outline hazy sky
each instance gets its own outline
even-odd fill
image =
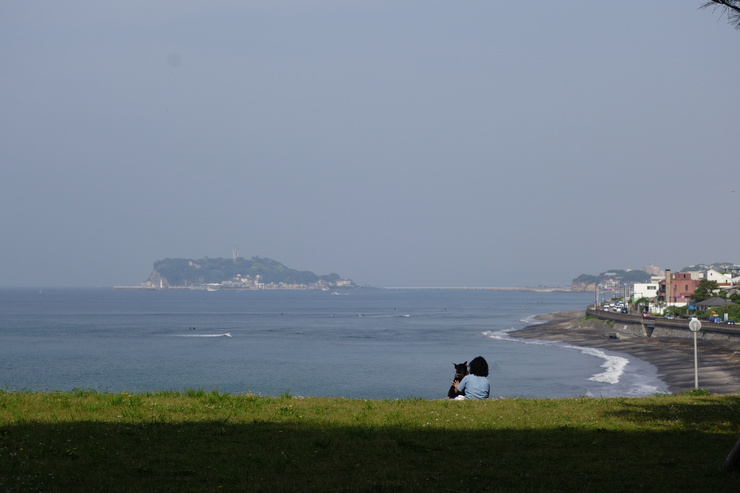
[[[283,0],[241,1],[131,0],[124,2],[28,0],[0,3],[0,286],[104,286],[139,283],[148,277],[154,261],[168,257],[229,257],[235,245],[243,257],[262,256],[320,274],[335,272],[358,283],[379,286],[487,286],[567,284],[577,275],[653,264],[676,270],[697,262],[740,261],[737,216],[740,192],[737,142],[740,116],[740,36],[717,11],[697,9],[704,0],[509,2],[490,0],[424,1]]]

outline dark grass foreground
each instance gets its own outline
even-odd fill
[[[725,472],[722,465],[740,436],[740,396],[679,395],[644,398],[516,399],[481,401],[416,400],[382,401],[282,397],[273,398],[194,391],[184,393],[112,394],[82,391],[67,393],[0,393],[0,491],[202,492],[213,491],[542,491],[740,491],[740,471]]]

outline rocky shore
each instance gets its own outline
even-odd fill
[[[585,319],[585,311],[576,311],[542,315],[537,318],[546,322],[509,333],[513,337],[562,341],[579,346],[596,348],[629,355],[657,366],[661,379],[668,385],[668,391],[675,394],[693,390],[695,382],[693,338],[662,337],[647,337],[601,320]],[[729,340],[700,339],[698,345],[699,387],[715,394],[740,394],[740,338]]]

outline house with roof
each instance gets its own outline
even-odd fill
[[[713,269],[709,269],[705,275],[705,279],[709,281],[713,281],[717,282],[718,286],[726,289],[731,287],[732,275],[730,274],[723,273]]]
[[[695,303],[694,304],[698,309],[705,310],[710,308],[732,306],[737,304],[726,299],[718,297],[712,297],[705,300]]]

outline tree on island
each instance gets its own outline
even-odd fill
[[[722,10],[727,16],[730,24],[734,25],[735,29],[740,30],[740,0],[709,0],[699,8],[706,8],[711,7]]]

